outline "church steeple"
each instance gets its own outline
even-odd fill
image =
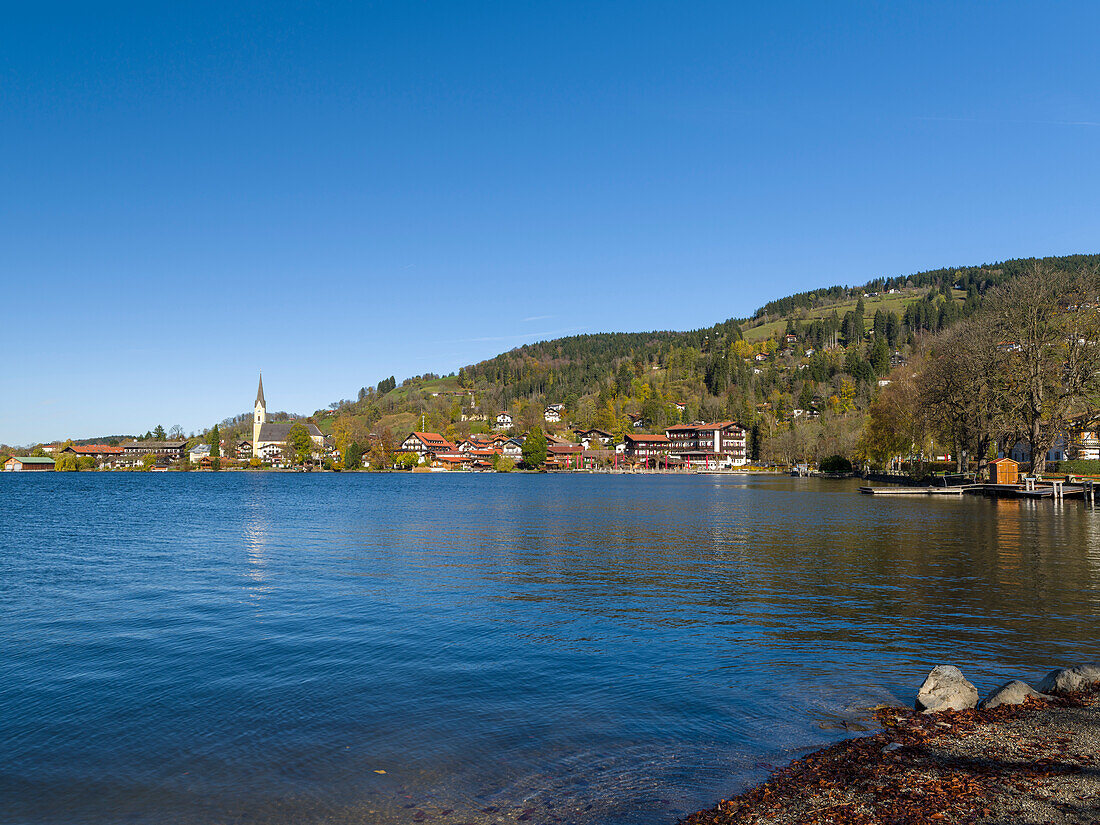
[[[261,372],[254,409],[253,436],[253,444],[254,456],[259,448],[259,442],[262,425],[266,422],[266,402],[264,397]]]

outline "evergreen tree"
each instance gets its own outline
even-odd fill
[[[812,382],[808,380],[803,382],[798,399],[798,407],[803,410],[809,410],[812,406],[814,392]]]
[[[539,468],[545,463],[547,456],[547,442],[541,427],[535,426],[527,436],[522,447],[523,462],[530,468],[535,469]]]
[[[351,470],[357,470],[361,468],[362,464],[362,458],[365,451],[364,447],[356,441],[352,441],[344,451],[343,462],[344,469]]]
[[[155,440],[161,441],[165,440],[166,436],[166,432],[162,426],[158,424],[153,432],[153,436]]]
[[[216,423],[213,428],[209,431],[207,442],[210,447],[210,456],[212,459],[220,457],[220,431],[218,426]]]
[[[876,375],[883,376],[889,373],[890,369],[890,350],[885,338],[881,337],[876,337],[872,345],[870,355],[870,361]]]

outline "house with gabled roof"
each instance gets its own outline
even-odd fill
[[[518,464],[522,461],[522,451],[523,443],[520,439],[514,438],[510,438],[501,444],[499,448],[502,454]]]
[[[607,431],[597,428],[589,428],[591,429],[577,431],[576,434],[581,444],[587,449],[594,445],[599,446],[605,446],[611,444],[614,438],[613,434]]]
[[[45,457],[19,456],[12,456],[7,460],[3,466],[3,472],[40,471],[53,471],[55,462],[53,458]]]
[[[398,448],[400,452],[407,452],[416,453],[422,462],[430,456],[436,454],[452,453],[456,451],[455,445],[443,436],[437,433],[413,431],[403,440]]]

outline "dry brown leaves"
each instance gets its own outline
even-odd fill
[[[1025,789],[1036,778],[1074,770],[1023,744],[1014,746],[1014,760],[946,757],[941,749],[928,747],[938,740],[961,739],[982,731],[996,739],[996,724],[1030,711],[1035,705],[1029,705],[926,715],[895,709],[881,710],[876,714],[884,732],[861,738],[844,741],[807,756],[774,773],[768,781],[736,797],[721,801],[715,808],[688,816],[682,825],[748,825],[756,823],[793,822],[808,825],[915,825],[932,822],[969,823],[989,815],[987,802],[994,787]],[[1058,700],[1069,705],[1080,701],[1079,697]],[[902,747],[884,752],[894,742]],[[991,743],[989,753],[998,749]]]

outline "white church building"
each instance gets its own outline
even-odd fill
[[[296,424],[303,424],[314,443],[320,448],[324,442],[324,435],[315,424],[300,420],[268,421],[261,373],[254,408],[252,455],[264,461],[277,461],[282,457],[290,430]]]

